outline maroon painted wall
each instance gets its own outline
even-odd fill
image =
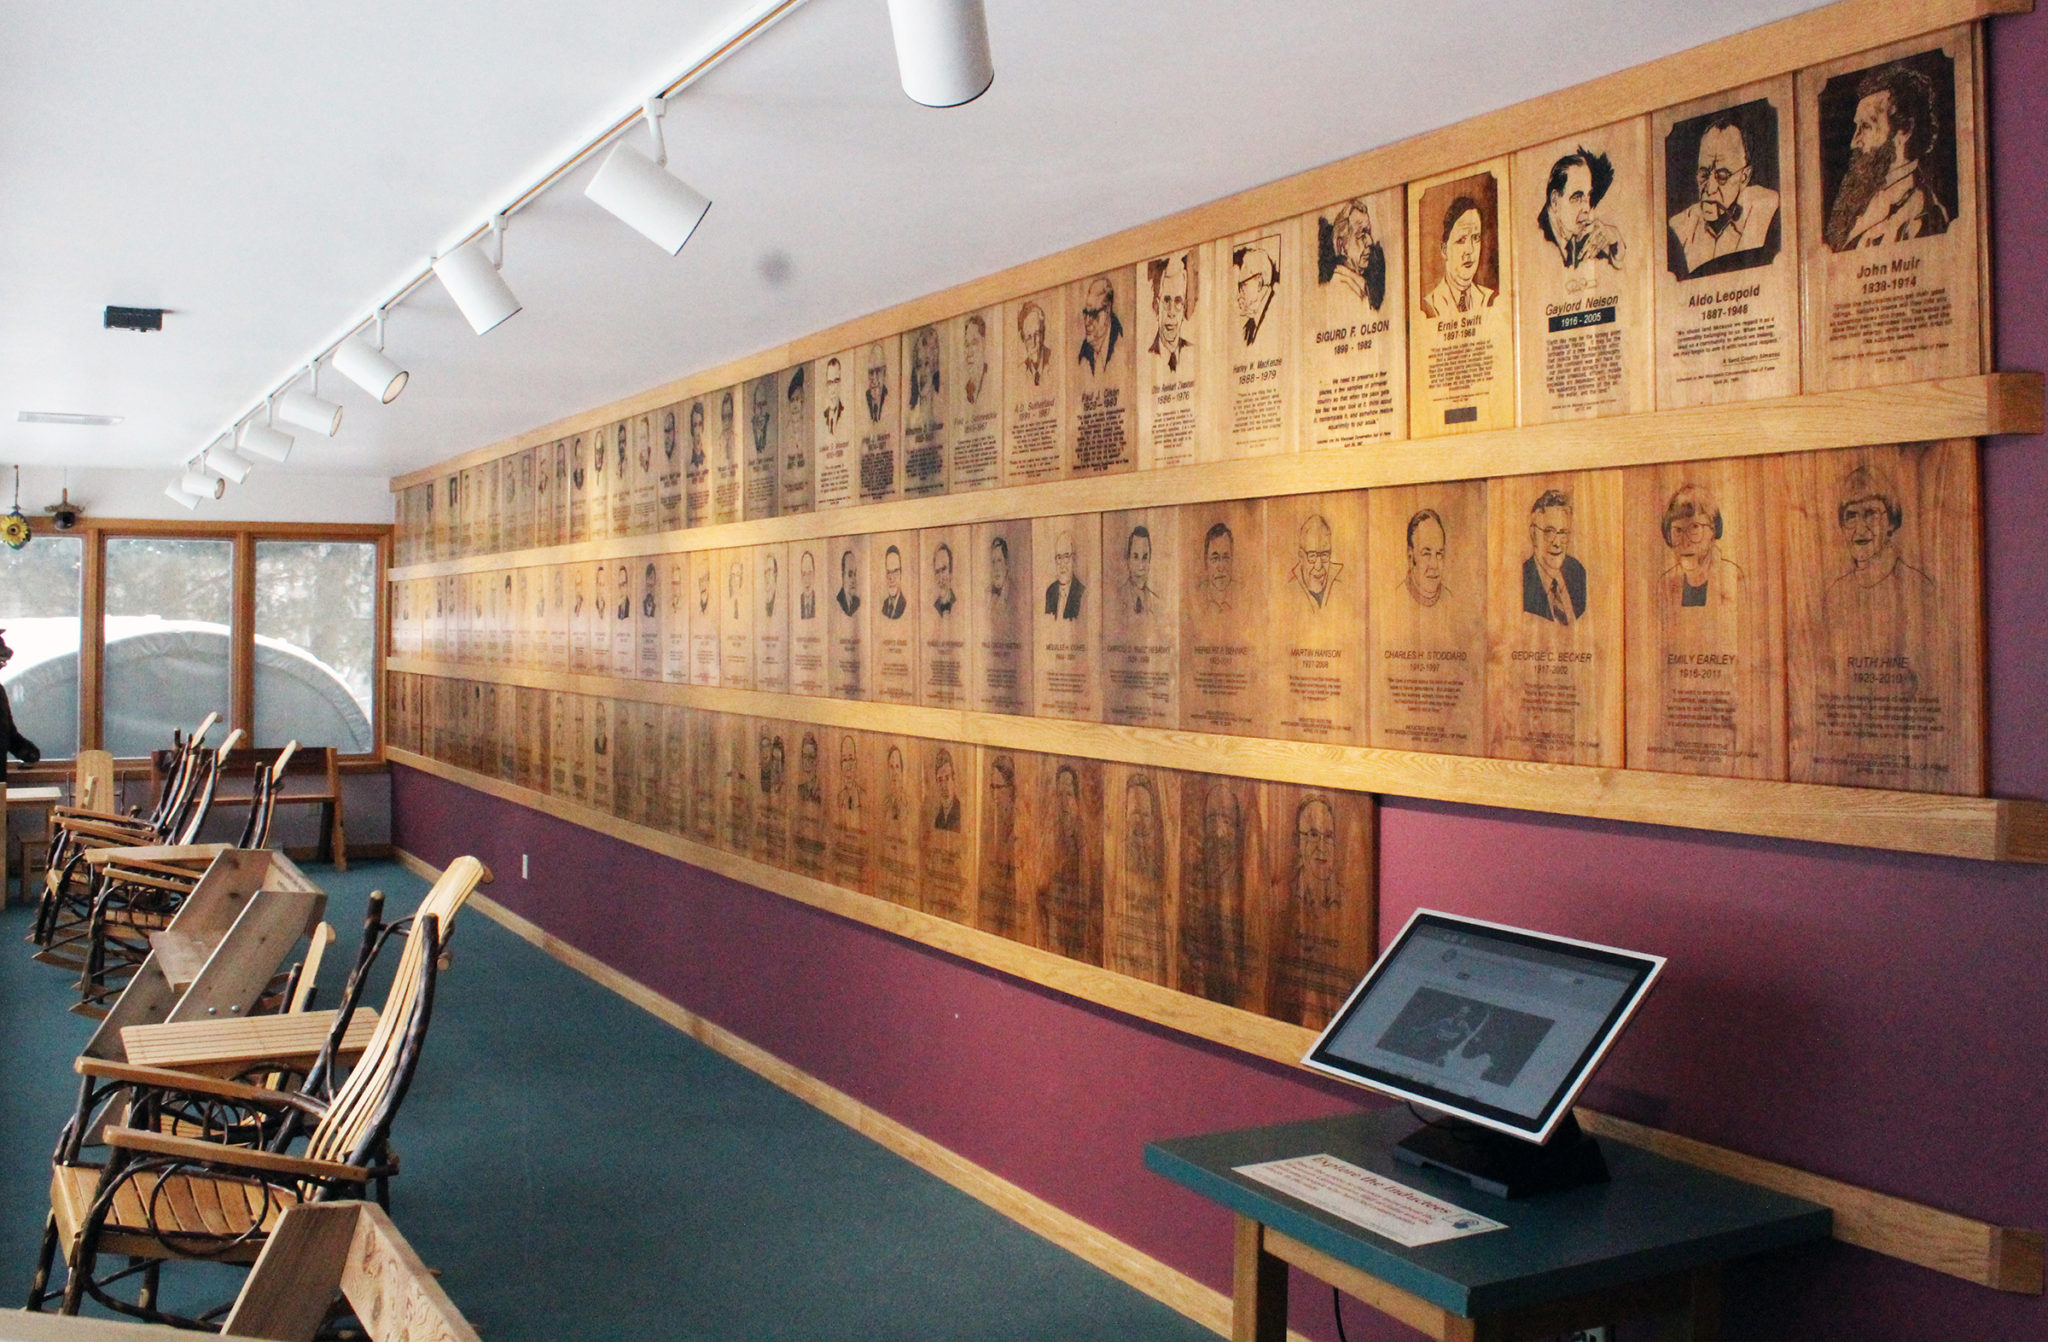
[[[2048,1007],[2048,872],[1391,800],[1382,818],[1382,926],[1389,934],[1422,904],[1666,954],[1667,975],[1587,1096],[1598,1108],[1997,1223],[2048,1228],[2048,1167],[2040,1134],[2048,1107],[2048,1068],[2039,1043]],[[1137,1022],[401,767],[394,772],[394,842],[434,862],[473,851],[500,873],[492,897],[772,1053],[1169,1264],[1227,1291],[1229,1230],[1224,1213],[1142,1171],[1142,1144],[1152,1138],[1327,1113],[1357,1102],[1356,1093]],[[1837,1244],[1743,1265],[1730,1277],[1729,1336],[1876,1339],[2048,1337],[2048,1302],[1994,1291]],[[2001,440],[1986,452],[1992,788],[2002,796],[2047,796],[2048,630],[2048,456],[2038,440]],[[2048,258],[2040,249],[2048,179],[2048,15],[1998,21],[1992,32],[1992,152],[2000,367],[2048,368]],[[1330,1337],[1328,1291],[1297,1291],[1295,1326]],[[1415,1336],[1353,1305],[1346,1314],[1353,1338]],[[520,853],[535,854],[532,880],[518,880]]]

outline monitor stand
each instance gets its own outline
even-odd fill
[[[1608,1181],[1609,1173],[1597,1141],[1581,1129],[1574,1116],[1568,1115],[1543,1145],[1456,1119],[1441,1119],[1424,1126],[1393,1147],[1396,1162],[1416,1167],[1435,1168],[1470,1182],[1474,1188],[1497,1197],[1512,1199]]]

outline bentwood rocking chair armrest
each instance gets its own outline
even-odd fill
[[[112,827],[123,827],[145,829],[149,827],[148,819],[135,814],[110,812],[61,804],[50,807],[50,813],[55,820],[62,821],[103,824]]]
[[[185,869],[195,865],[204,866],[233,846],[223,843],[158,844],[92,849],[87,851],[86,860],[90,865],[101,866],[112,864],[148,868],[153,866]]]
[[[161,1091],[168,1091],[272,1109],[295,1109],[316,1117],[325,1112],[324,1105],[309,1097],[256,1085],[167,1068],[143,1066],[103,1059],[79,1057],[73,1067],[80,1075]]]
[[[199,1139],[125,1127],[111,1127],[104,1133],[107,1144],[116,1148],[257,1174],[282,1175],[324,1181],[345,1181],[359,1184],[368,1182],[377,1172],[371,1168],[268,1151],[249,1147],[229,1146]]]

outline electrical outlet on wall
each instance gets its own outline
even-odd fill
[[[522,852],[521,859],[521,875],[522,879],[529,879],[530,875],[529,864],[529,855]]]

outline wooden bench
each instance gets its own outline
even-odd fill
[[[300,747],[285,766],[284,778],[274,803],[279,806],[319,805],[321,841],[315,859],[332,861],[337,870],[347,870],[345,820],[338,752],[334,747]],[[216,809],[249,806],[257,770],[273,768],[283,752],[281,748],[237,749],[220,768],[221,785],[212,803]],[[160,788],[175,760],[174,752],[158,750],[151,758]],[[304,784],[293,785],[295,779],[319,780],[309,791]],[[236,780],[246,780],[248,787],[238,787]]]

